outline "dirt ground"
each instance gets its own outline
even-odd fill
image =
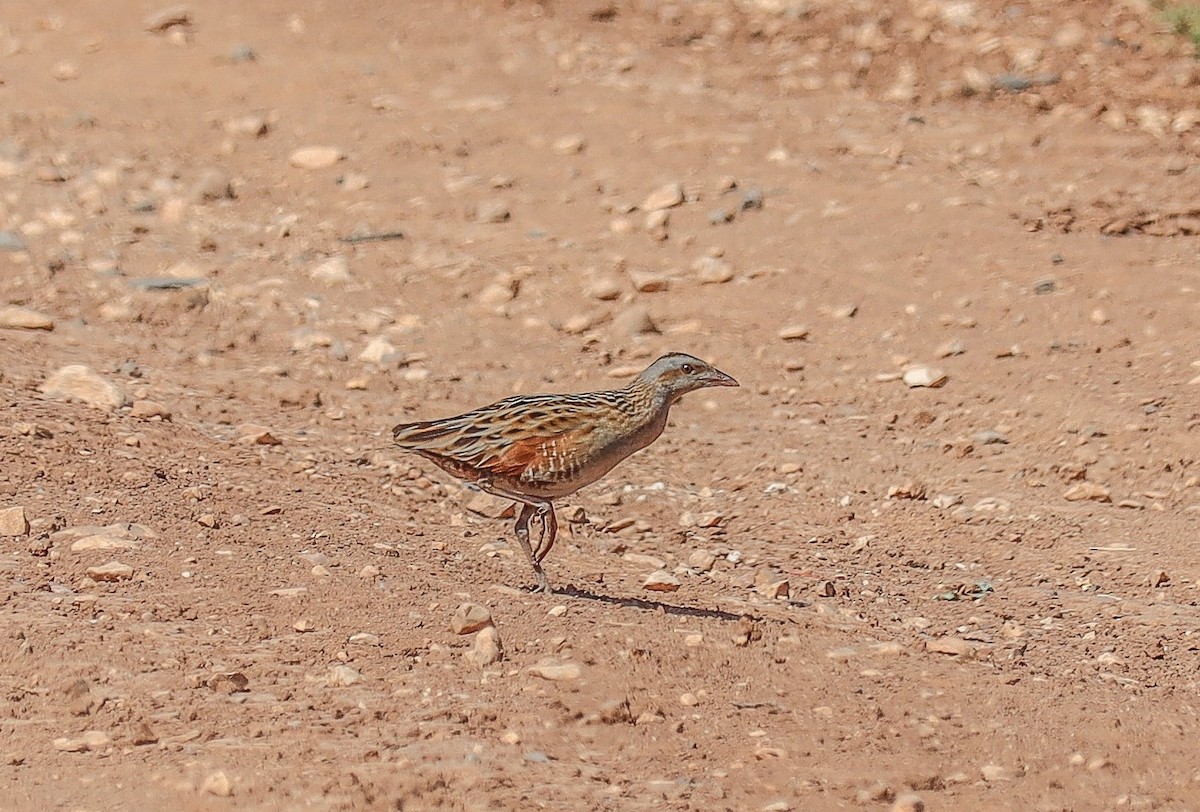
[[[6,0],[0,19],[0,528],[0,809],[319,809],[1066,810],[1200,808],[1200,405],[1200,253],[1200,63],[1147,4],[984,0],[625,2],[200,3],[166,10],[146,2]],[[612,388],[670,349],[705,357],[743,383],[685,398],[662,439],[559,507],[567,530],[546,564],[559,595],[537,596],[503,510],[389,444],[392,424],[456,413],[516,393]],[[453,632],[455,608],[469,602],[489,610],[504,658],[485,665],[487,636]],[[658,568],[679,581],[673,593],[644,588]]]

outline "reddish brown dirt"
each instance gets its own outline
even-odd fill
[[[146,32],[147,3],[7,1],[0,25],[0,226],[11,249],[0,253],[0,299],[50,316],[54,330],[0,329],[0,508],[24,507],[29,534],[4,539],[0,562],[3,809],[755,809],[916,808],[1025,810],[1200,808],[1198,477],[1200,71],[1188,47],[1138,3],[611,3],[195,3],[188,25]],[[478,514],[457,485],[388,445],[395,421],[448,415],[513,393],[609,387],[668,349],[693,352],[737,376],[744,386],[689,396],[660,441],[563,506],[585,512],[547,561],[562,595],[535,597],[506,520]],[[171,418],[53,398],[40,389],[65,364],[83,364]],[[449,622],[464,601],[489,607],[504,647],[504,661],[480,669]],[[127,523],[149,529],[132,549],[78,550],[64,528]],[[688,197],[656,231],[637,207],[652,190],[678,181]],[[332,145],[344,156],[328,169],[297,169],[288,157],[306,145]],[[942,388],[908,388],[897,376],[918,363],[949,375]],[[641,588],[654,563],[658,557],[683,583],[674,594]],[[184,290],[140,290],[137,280],[168,275],[202,278]],[[987,87],[1000,74],[1056,81],[1015,92]],[[547,663],[579,666],[578,678],[552,682],[530,671]],[[87,571],[115,559],[132,576],[98,583]],[[709,574],[686,569],[697,549],[719,556]],[[375,364],[359,356],[378,337],[395,348]],[[341,237],[399,230],[404,239],[347,243]],[[480,222],[493,200],[508,207],[507,221]],[[633,278],[665,279],[666,290],[637,291]],[[265,427],[279,445],[245,443]]]

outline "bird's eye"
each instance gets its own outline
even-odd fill
[[[685,374],[691,374],[695,371],[693,365],[684,363],[681,368]]]

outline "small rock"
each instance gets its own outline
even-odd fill
[[[610,301],[619,298],[623,291],[623,287],[619,280],[610,276],[604,276],[593,281],[588,287],[588,294],[594,298],[604,301]]]
[[[651,236],[660,241],[664,241],[669,237],[668,229],[670,218],[669,210],[661,209],[648,212],[645,219],[644,228]]]
[[[525,669],[528,674],[550,681],[570,681],[582,677],[582,668],[576,663],[571,662],[562,664],[538,664]]]
[[[926,648],[928,652],[968,658],[974,655],[976,648],[975,643],[956,637],[945,637],[937,639],[926,641]]]
[[[682,185],[677,182],[672,182],[664,185],[653,191],[644,199],[639,208],[644,211],[648,212],[669,209],[684,203],[684,191]]]
[[[473,603],[462,603],[455,609],[450,622],[450,628],[456,635],[471,634],[493,624],[492,616],[487,608],[481,605]]]
[[[856,304],[849,303],[830,308],[828,312],[832,318],[841,320],[851,318],[856,315],[858,308]]]
[[[32,309],[11,305],[0,307],[0,328],[36,330],[52,331],[56,324],[52,318]]]
[[[475,637],[471,648],[465,655],[468,660],[477,666],[482,668],[503,660],[503,651],[497,628],[489,625],[479,630]]]
[[[920,796],[913,793],[906,793],[901,795],[897,796],[891,807],[891,812],[924,812],[926,808],[924,801]]]
[[[810,333],[810,329],[804,325],[790,325],[780,330],[777,335],[781,340],[788,341],[799,341],[807,339]]]
[[[99,408],[116,409],[126,404],[128,399],[124,391],[119,387],[105,379],[84,365],[68,365],[58,370],[40,387],[40,391],[50,397],[62,400],[77,400]]]
[[[661,292],[667,290],[669,286],[669,280],[664,275],[650,271],[638,270],[629,270],[628,275],[631,282],[636,290],[644,293]]]
[[[478,515],[493,519],[505,518],[513,515],[513,506],[510,501],[481,491],[468,491],[469,495],[464,505],[465,509]]]
[[[382,337],[374,337],[358,355],[360,361],[373,364],[381,367],[391,365],[399,360],[399,352],[395,346]]]
[[[236,195],[229,173],[222,169],[216,168],[208,168],[203,171],[193,186],[190,193],[191,200],[196,203],[202,203],[219,200],[234,199]]]
[[[102,749],[110,744],[111,738],[106,732],[93,730],[85,732],[74,738],[58,738],[53,741],[53,745],[56,750],[63,752],[84,752]]]
[[[199,788],[199,793],[213,795],[219,797],[229,797],[233,795],[233,789],[232,782],[224,771],[219,770],[207,776],[201,784]]]
[[[713,567],[717,557],[712,553],[706,550],[694,550],[689,556],[688,561],[688,565],[692,568],[700,572],[709,572]]]
[[[190,25],[192,21],[191,9],[185,5],[174,5],[157,10],[143,19],[144,30],[150,33],[162,33],[173,27]]]
[[[900,499],[923,500],[926,498],[927,489],[925,484],[918,481],[911,480],[902,484],[890,486],[887,492],[888,499]]]
[[[1009,440],[1007,436],[1000,432],[992,430],[985,430],[974,434],[973,441],[980,445],[1008,444]]]
[[[343,284],[351,281],[353,277],[350,271],[348,258],[342,256],[333,256],[327,258],[309,270],[309,277],[313,280],[328,285]]]
[[[339,664],[331,667],[326,679],[326,684],[331,687],[348,687],[363,681],[364,678],[362,674],[351,666],[344,664]]]
[[[0,536],[23,536],[28,534],[30,528],[23,505],[0,509]]]
[[[80,74],[79,68],[74,62],[64,60],[57,63],[54,67],[52,73],[55,79],[62,81],[70,81],[78,78]]]
[[[910,388],[919,388],[923,387],[934,388],[943,386],[948,380],[948,375],[939,369],[922,365],[909,368],[902,374],[902,381]]]
[[[1151,587],[1156,588],[1168,585],[1171,581],[1171,576],[1164,570],[1159,569],[1153,571],[1148,578],[1148,582]]]
[[[270,131],[270,124],[266,118],[261,115],[249,114],[231,118],[225,121],[223,125],[225,132],[231,135],[249,136],[257,138],[265,136]]]
[[[673,575],[665,570],[660,569],[651,573],[643,583],[643,589],[650,591],[663,592],[675,592],[681,587],[681,581]]]
[[[1097,483],[1084,481],[1078,483],[1067,490],[1064,494],[1064,498],[1069,501],[1084,501],[1111,502],[1111,494],[1110,489]]]
[[[634,336],[656,334],[660,332],[658,327],[652,318],[647,308],[635,305],[624,308],[613,318],[612,325],[613,330],[617,335],[626,336]]]
[[[667,563],[659,558],[654,556],[638,553],[628,552],[622,555],[622,560],[641,566],[645,566],[657,570],[665,569]]]
[[[146,419],[159,418],[160,420],[169,421],[172,416],[170,411],[163,405],[154,401],[148,400],[135,400],[131,406],[130,415],[135,418]]]
[[[762,597],[770,599],[784,598],[790,596],[790,584],[787,578],[778,577],[762,582],[755,587],[757,593]]]
[[[134,571],[132,567],[114,560],[103,565],[90,567],[86,571],[87,576],[98,582],[116,582],[132,578]]]
[[[498,199],[492,199],[478,203],[474,210],[473,218],[476,222],[488,224],[496,224],[505,222],[510,219],[510,210],[508,205],[505,201]]]
[[[1102,308],[1096,308],[1091,311],[1089,318],[1092,323],[1098,326],[1106,325],[1111,321],[1106,311]]]
[[[1011,770],[1005,767],[993,763],[989,763],[980,768],[980,772],[983,779],[989,783],[993,783],[1012,780],[1013,776]]]
[[[731,265],[718,257],[704,256],[695,261],[692,265],[692,270],[696,272],[698,280],[703,284],[722,284],[728,282],[734,278],[735,272]]]
[[[580,133],[574,133],[560,137],[553,142],[552,146],[552,150],[561,155],[568,155],[580,153],[586,148],[586,140],[584,135]]]
[[[952,339],[945,342],[935,349],[934,354],[936,358],[944,358],[963,354],[965,351],[965,343],[960,339]]]
[[[270,432],[270,430],[264,427],[252,424],[246,424],[240,427],[237,443],[241,445],[251,445],[274,446],[281,445],[282,441]]]
[[[295,150],[289,158],[289,163],[295,167],[307,170],[318,170],[332,167],[342,160],[345,156],[340,149],[330,146],[307,146]]]

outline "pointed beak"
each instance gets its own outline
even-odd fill
[[[731,376],[718,370],[713,369],[709,374],[706,380],[707,386],[717,386],[738,387],[739,383]]]

